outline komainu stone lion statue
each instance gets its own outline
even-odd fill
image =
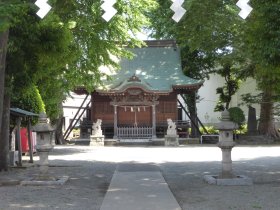
[[[174,136],[172,135],[177,135],[176,125],[175,122],[174,123],[171,119],[167,119],[168,128],[167,129],[167,135]]]
[[[92,128],[92,135],[95,136],[102,136],[102,131],[101,127],[102,121],[101,119],[97,119],[96,123],[93,123]]]

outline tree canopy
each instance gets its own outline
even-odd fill
[[[58,117],[59,113],[59,105],[63,100],[65,95],[77,85],[85,86],[89,90],[93,90],[97,85],[101,84],[101,78],[106,75],[99,71],[99,67],[103,65],[118,67],[115,57],[130,57],[133,55],[126,50],[126,46],[132,47],[144,44],[134,36],[149,22],[144,13],[148,10],[154,7],[157,3],[153,0],[140,0],[136,1],[118,0],[115,6],[119,12],[108,22],[102,19],[102,11],[101,7],[102,1],[90,0],[63,0],[59,1],[53,0],[47,1],[53,8],[42,21],[36,14],[38,8],[34,5],[34,1],[26,0],[27,1],[17,0],[2,0],[0,4],[0,39],[2,42],[2,34],[9,30],[9,37],[7,59],[1,59],[0,67],[4,65],[6,72],[5,90],[7,97],[11,97],[16,90],[37,86],[46,107],[47,114],[54,118]],[[6,168],[4,158],[0,158],[0,170]],[[7,139],[1,138],[3,142],[0,147],[6,145]],[[1,51],[7,48],[6,44],[1,47]],[[4,121],[5,126],[10,122]],[[7,151],[0,150],[6,154]],[[4,78],[3,73],[0,77]]]
[[[259,132],[270,136],[275,136],[275,131],[273,123],[273,101],[279,93],[279,87],[276,81],[279,81],[279,58],[280,54],[279,49],[279,17],[280,0],[261,1],[255,0],[249,1],[254,10],[246,20],[241,19],[238,15],[239,9],[236,5],[236,0],[228,0],[224,1],[216,0],[211,1],[203,0],[185,1],[183,7],[187,10],[184,16],[177,25],[171,18],[173,12],[170,10],[171,2],[162,0],[157,0],[160,6],[159,9],[150,14],[152,18],[152,36],[159,38],[176,38],[182,49],[182,55],[183,67],[187,75],[200,75],[204,78],[209,73],[215,72],[225,75],[224,73],[228,71],[228,81],[226,86],[222,87],[218,90],[221,95],[221,102],[227,103],[238,87],[238,81],[249,76],[254,77],[257,81],[259,89],[263,92],[263,98],[261,104],[261,117],[260,121]],[[196,55],[196,58],[202,58],[202,60],[198,60],[188,55]],[[184,52],[186,48],[191,54]],[[228,87],[233,87],[232,92]]]
[[[148,20],[143,13],[156,5],[152,0],[130,1],[119,0],[115,6],[119,12],[107,23],[102,17],[101,1],[88,1],[49,1],[53,8],[49,14],[42,20],[36,16],[36,6],[24,2],[21,6],[16,0],[17,4],[26,9],[20,13],[21,18],[14,18],[13,23],[10,27],[10,31],[7,72],[12,75],[14,83],[20,87],[24,87],[30,84],[35,84],[49,83],[43,85],[45,89],[39,88],[40,92],[44,91],[48,92],[47,88],[52,88],[55,86],[58,90],[62,89],[64,93],[69,91],[78,85],[82,85],[91,90],[97,85],[101,84],[101,77],[105,76],[99,71],[99,67],[103,65],[117,67],[114,57],[132,56],[125,48],[125,46],[139,46],[143,43],[135,37],[135,33],[139,32],[144,25],[148,24]],[[11,4],[6,3],[6,8],[10,8]],[[10,12],[5,17],[9,17]],[[62,99],[60,95],[59,100]]]

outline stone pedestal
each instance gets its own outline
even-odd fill
[[[90,138],[90,146],[104,146],[104,135],[94,136],[96,135],[91,135]]]
[[[222,150],[222,171],[219,176],[220,179],[226,179],[233,178],[237,177],[233,174],[232,170],[232,166],[231,151],[235,144],[233,141],[223,141],[218,143],[218,147]]]
[[[51,145],[38,145],[36,148],[37,151],[39,156],[39,174],[35,179],[35,180],[40,181],[54,181],[55,179],[55,178],[49,175],[49,164],[48,159],[49,153],[53,148],[53,146]]]
[[[179,136],[177,135],[165,135],[165,146],[179,146],[179,142],[178,140]]]

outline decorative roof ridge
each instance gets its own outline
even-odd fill
[[[145,81],[140,79],[139,77],[134,74],[132,76],[125,79],[117,85],[111,88],[111,89],[116,91],[117,88],[119,92],[121,90],[126,90],[127,88],[134,87],[142,88],[144,90],[149,91],[147,92],[154,91],[152,88],[151,90],[152,86],[150,84]]]
[[[133,74],[130,78],[127,79],[128,82],[141,82],[141,79],[139,77],[138,78],[134,72],[134,76]]]

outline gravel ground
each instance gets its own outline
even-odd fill
[[[234,148],[232,154],[234,171],[236,175],[246,175],[252,178],[254,182],[254,186],[219,186],[209,185],[203,182],[203,175],[208,174],[217,175],[221,169],[221,150],[214,146],[183,146],[175,148],[157,147],[114,147],[94,148],[87,146],[70,146],[56,146],[54,150],[50,155],[50,173],[57,176],[70,176],[69,180],[64,186],[22,186],[18,185],[0,186],[0,209],[86,209],[99,210],[115,170],[124,171],[133,171],[142,170],[148,171],[159,170],[162,174],[183,210],[224,210],[229,209],[248,210],[253,209],[276,210],[280,209],[280,146],[238,146]],[[0,172],[0,180],[3,184],[8,179],[26,179],[37,176],[38,171],[36,163],[39,158],[35,156],[35,165],[27,164],[28,157],[24,157],[24,164],[28,168],[13,168],[8,172]]]

